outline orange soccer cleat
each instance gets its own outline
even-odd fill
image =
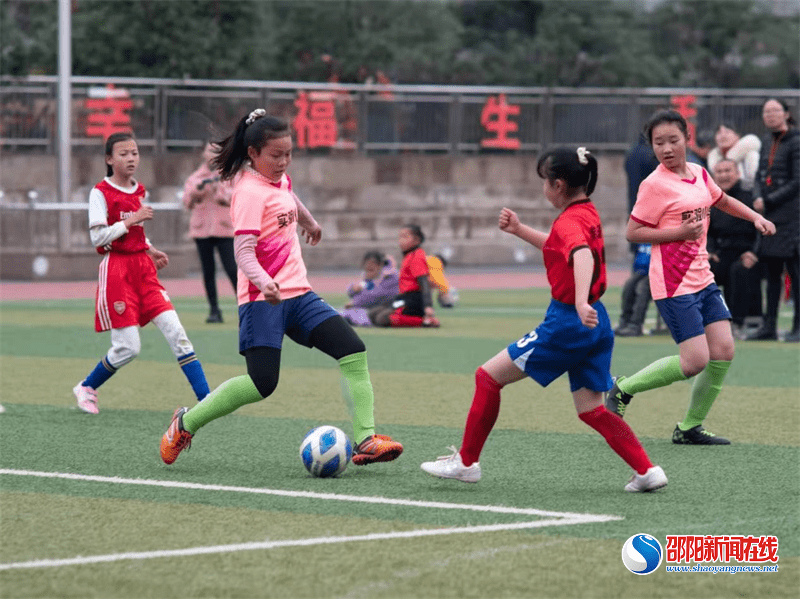
[[[170,426],[163,436],[160,445],[160,452],[162,460],[167,464],[172,464],[177,458],[182,450],[190,448],[191,444],[192,434],[183,429],[182,420],[182,416],[189,410],[186,407],[179,408],[174,412]]]
[[[356,465],[365,465],[370,463],[392,461],[401,455],[403,451],[403,446],[398,442],[392,440],[390,436],[374,434],[368,437],[355,447],[351,462]]]

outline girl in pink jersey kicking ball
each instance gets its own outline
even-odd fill
[[[422,470],[437,477],[475,483],[482,477],[478,458],[499,414],[501,388],[529,377],[545,387],[567,372],[578,418],[602,435],[610,446],[635,472],[624,489],[629,492],[648,492],[664,487],[668,481],[662,468],[652,464],[635,434],[625,421],[605,409],[602,396],[612,385],[610,370],[614,337],[607,311],[600,299],[607,287],[604,241],[601,222],[595,207],[589,198],[597,183],[597,160],[584,148],[573,149],[557,148],[548,151],[539,158],[537,172],[544,181],[544,195],[559,212],[549,232],[539,231],[521,223],[516,213],[504,207],[499,216],[499,227],[542,250],[552,297],[543,322],[534,330],[498,353],[478,368],[475,374],[475,392],[468,415],[460,449],[452,448],[454,454],[421,464]]]
[[[752,223],[762,235],[774,235],[775,226],[755,211],[722,191],[703,167],[686,161],[688,130],[685,119],[674,110],[658,111],[646,125],[645,132],[660,164],[642,183],[628,224],[626,237],[630,242],[652,244],[649,274],[652,296],[679,349],[679,355],[662,358],[629,377],[618,377],[606,398],[606,407],[621,416],[635,394],[696,376],[692,386],[688,410],[683,421],[675,426],[672,443],[688,445],[727,445],[731,442],[706,430],[703,423],[720,391],[734,355],[734,343],[730,323],[731,315],[710,271],[706,242],[711,206]]]
[[[352,418],[355,446],[352,459],[356,466],[394,460],[403,452],[403,446],[386,435],[376,435],[373,414],[374,394],[368,370],[365,344],[342,316],[311,290],[302,256],[298,232],[312,245],[319,243],[322,233],[320,226],[293,191],[287,170],[292,158],[292,137],[288,124],[258,108],[241,119],[233,133],[219,144],[219,153],[212,161],[212,167],[218,169],[222,180],[234,180],[231,209],[234,232],[234,249],[238,267],[239,351],[245,358],[248,374],[230,379],[213,391],[206,400],[191,408],[177,408],[160,444],[162,461],[172,464],[201,427],[247,404],[256,402],[271,395],[278,385],[282,343],[285,336],[304,346],[317,348],[337,361],[344,381],[342,387],[353,410]]]
[[[97,389],[122,367],[132,361],[140,352],[139,328],[152,321],[163,333],[199,402],[210,392],[204,372],[177,314],[157,276],[157,271],[168,264],[167,254],[156,249],[146,237],[141,223],[153,219],[153,208],[142,203],[147,194],[144,186],[133,178],[139,163],[138,147],[132,133],[115,133],[108,137],[105,146],[106,178],[92,189],[89,199],[89,224],[91,241],[103,258],[100,264],[95,316],[96,332],[111,331],[111,348],[90,374],[72,389],[82,412],[98,414]]]

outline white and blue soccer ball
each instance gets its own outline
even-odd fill
[[[344,472],[352,457],[352,443],[348,436],[340,429],[334,426],[326,425],[313,428],[305,435],[300,447],[300,457],[305,467],[312,476],[323,478],[336,476]]]

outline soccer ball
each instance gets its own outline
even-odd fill
[[[340,429],[334,426],[327,425],[313,428],[306,434],[301,444],[299,453],[304,466],[312,476],[321,478],[337,476],[345,470],[352,457],[352,444],[348,436]]]

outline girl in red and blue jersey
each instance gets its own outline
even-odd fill
[[[482,477],[478,458],[499,414],[501,388],[528,377],[545,387],[567,371],[578,417],[601,434],[610,446],[635,471],[624,490],[631,492],[651,491],[667,485],[667,479],[662,468],[652,464],[633,431],[620,417],[606,410],[603,404],[604,394],[612,385],[610,370],[614,338],[608,314],[600,299],[606,289],[606,270],[603,231],[597,211],[589,198],[597,183],[597,161],[585,148],[571,149],[562,148],[546,151],[538,161],[537,172],[543,180],[544,195],[560,212],[549,232],[538,231],[522,223],[512,210],[503,207],[499,219],[499,227],[542,250],[552,297],[543,322],[533,331],[507,347],[477,369],[475,390],[460,449],[434,462],[424,462],[421,469],[434,476],[475,483]]]
[[[142,223],[153,218],[153,208],[141,202],[147,196],[144,186],[133,178],[139,163],[138,147],[132,133],[115,133],[108,137],[105,146],[107,177],[92,189],[89,199],[89,224],[91,241],[103,258],[100,264],[95,316],[96,332],[111,331],[111,348],[90,374],[73,388],[73,392],[81,411],[98,414],[97,389],[122,367],[138,356],[141,346],[138,329],[151,321],[162,331],[199,402],[210,392],[204,372],[177,314],[157,276],[157,271],[168,264],[167,254],[156,249],[146,238]]]
[[[190,445],[193,435],[203,426],[244,406],[270,396],[278,385],[282,344],[285,336],[306,347],[314,347],[336,360],[344,381],[342,387],[353,407],[352,421],[355,445],[352,460],[357,465],[395,460],[402,452],[404,446],[385,435],[375,434],[373,389],[368,370],[365,345],[348,322],[311,289],[301,251],[299,233],[313,246],[321,240],[322,229],[294,192],[287,170],[291,162],[293,145],[289,125],[281,119],[267,115],[265,109],[256,109],[241,119],[233,134],[216,145],[221,149],[211,164],[217,168],[223,181],[234,180],[231,206],[235,255],[238,266],[239,352],[246,358],[247,374],[227,380],[196,406],[176,410],[160,445],[162,460],[169,465]]]

